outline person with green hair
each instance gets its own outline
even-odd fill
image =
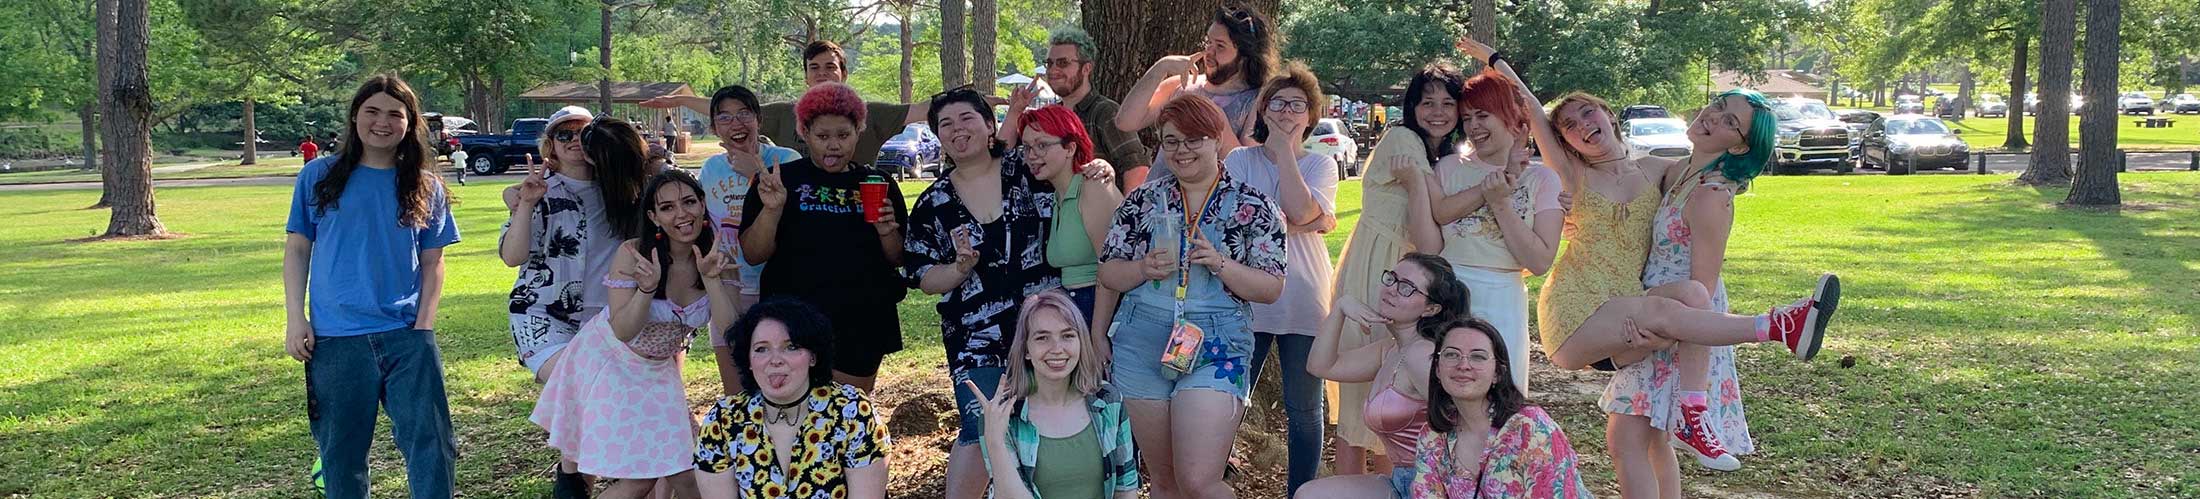
[[[1723,262],[1727,226],[1731,224],[1731,194],[1701,187],[1713,182],[1739,184],[1755,177],[1771,154],[1771,134],[1745,93],[1722,96],[1698,114],[1689,134],[1696,153],[1684,161],[1631,157],[1619,139],[1610,106],[1594,96],[1577,93],[1562,96],[1547,116],[1531,113],[1529,129],[1548,164],[1577,201],[1566,217],[1566,238],[1571,240],[1555,262],[1536,305],[1542,346],[1556,366],[1572,370],[1588,368],[1609,371],[1635,366],[1663,351],[1776,342],[1805,362],[1817,356],[1839,297],[1839,279],[1833,274],[1821,275],[1809,296],[1749,317],[1712,309],[1718,268],[1697,264]],[[1672,434],[1651,431],[1625,442],[1616,434],[1610,442],[1615,457],[1626,458],[1629,452],[1671,453],[1669,445],[1681,444],[1713,469],[1734,470],[1740,465],[1709,431],[1704,410],[1685,410],[1693,399],[1664,390]],[[1541,107],[1500,52],[1468,38],[1459,47],[1517,83],[1522,102]],[[1638,485],[1658,481],[1645,462],[1614,461],[1627,498],[1650,494]],[[1722,219],[1724,224],[1653,225],[1654,221]],[[1628,412],[1649,409],[1630,398]],[[1609,425],[1631,416],[1615,412]],[[1646,277],[1662,283],[1646,289]],[[1685,270],[1687,278],[1672,278]]]

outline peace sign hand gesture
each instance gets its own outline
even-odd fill
[[[782,178],[781,167],[773,166],[765,168],[759,175],[755,183],[754,189],[765,207],[773,209],[783,209],[787,200],[787,190]]]
[[[981,390],[973,381],[967,379],[963,381],[963,387],[971,392],[975,401],[982,409],[982,426],[984,438],[996,442],[1005,441],[1009,424],[1014,417],[1015,406],[1019,399],[1008,394],[1008,381],[1005,373],[996,385],[995,393],[989,395]]]
[[[955,259],[952,263],[958,271],[964,274],[969,274],[979,262],[981,255],[974,247],[975,239],[971,229],[966,226],[954,229],[951,233],[955,250]]]
[[[658,290],[654,287],[660,283],[659,270],[660,264],[653,254],[647,255],[637,250],[632,245],[626,249],[633,264],[629,266],[628,274],[636,284],[636,291],[649,294],[653,294]],[[641,286],[650,286],[646,290]]]
[[[529,162],[526,176],[518,186],[519,206],[535,206],[546,195],[547,187],[545,176],[545,171],[542,165],[533,162]]]

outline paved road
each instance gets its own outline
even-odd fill
[[[250,177],[246,178],[171,180],[158,180],[154,182],[154,188],[225,186],[284,185],[292,185],[295,181],[295,177]],[[10,185],[0,185],[0,192],[19,191],[43,191],[85,189],[101,189],[101,182],[72,182],[64,183]]]

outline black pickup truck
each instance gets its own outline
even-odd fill
[[[459,148],[465,151],[468,157],[467,172],[478,175],[504,174],[512,165],[524,164],[526,155],[537,154],[539,140],[548,120],[541,118],[525,118],[512,121],[511,127],[503,134],[479,134],[458,136]]]

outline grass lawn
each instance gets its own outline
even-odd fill
[[[1692,491],[1716,497],[1755,491],[1789,497],[2200,497],[2200,370],[2200,174],[2152,173],[2122,176],[2127,207],[2119,215],[2058,209],[2061,190],[2011,187],[2005,175],[1765,177],[1742,198],[1726,274],[1737,311],[1755,311],[1794,299],[1821,270],[1841,271],[1847,299],[1822,360],[1805,366],[1765,346],[1744,348],[1741,363],[1759,449],[1740,472],[1711,476],[1690,469]],[[302,368],[281,353],[280,245],[287,186],[168,188],[158,194],[165,225],[185,237],[163,241],[71,242],[104,228],[106,212],[80,209],[96,199],[97,190],[1,193],[0,279],[0,497],[306,497],[313,449],[303,411]],[[503,307],[515,272],[495,260],[492,241],[504,216],[495,194],[513,175],[456,189],[465,241],[447,251],[448,282],[438,325],[461,454],[458,480],[468,497],[539,497],[549,489],[541,431],[526,421],[538,389],[514,360]],[[889,358],[879,399],[896,432],[892,486],[896,497],[922,497],[938,488],[943,434],[936,430],[947,388],[931,299],[914,293],[902,306],[908,350]],[[1604,374],[1559,372],[1538,361],[1535,397],[1562,420],[1599,495],[1616,497],[1594,400]],[[403,476],[384,424],[373,458],[377,496],[402,498]],[[688,355],[689,399],[700,405],[719,389],[708,349],[697,348]],[[1345,227],[1358,216],[1357,182],[1339,189]],[[1253,475],[1282,476],[1279,462],[1254,455]],[[1241,440],[1273,437],[1252,429]]]
[[[2141,128],[2133,121],[2147,117],[2118,115],[2117,141],[2120,147],[2127,149],[2164,149],[2187,150],[2200,149],[2200,115],[2159,114],[2154,117],[2175,119],[2175,126],[2170,128]],[[1960,130],[1965,141],[1975,149],[1999,149],[2005,141],[2009,123],[2006,118],[1988,118],[1968,117],[1960,122],[1949,122],[1951,127]],[[2073,115],[2069,122],[2069,140],[2074,148],[2079,142],[2079,118]],[[2031,142],[2036,134],[2034,126],[2035,116],[2025,116],[2026,141]]]

